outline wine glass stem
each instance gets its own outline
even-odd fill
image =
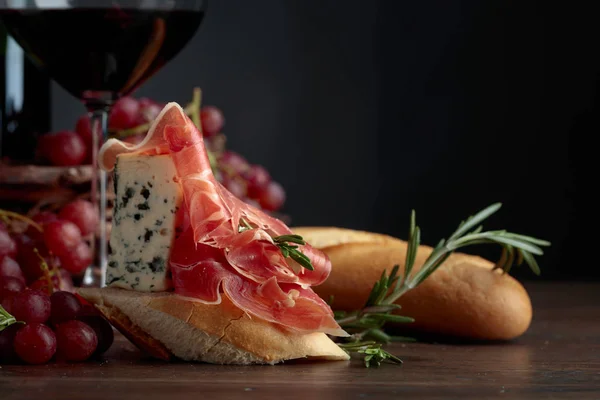
[[[92,172],[91,201],[99,212],[99,228],[95,233],[92,242],[92,248],[94,256],[92,264],[87,270],[84,277],[84,285],[89,286],[104,287],[105,285],[107,262],[107,198],[106,194],[107,184],[107,175],[105,171],[99,168],[98,159],[98,155],[100,147],[106,140],[108,136],[107,125],[109,110],[108,106],[89,108],[88,114],[90,118],[92,133]]]

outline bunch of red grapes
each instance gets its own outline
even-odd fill
[[[12,315],[18,322],[0,331],[0,363],[21,361],[32,364],[43,364],[53,359],[67,361],[82,361],[106,351],[113,342],[113,332],[110,325],[93,306],[71,293],[73,286],[71,275],[80,275],[92,261],[92,251],[84,238],[92,233],[98,226],[98,214],[92,204],[85,200],[74,200],[61,208],[57,213],[41,212],[33,216],[32,220],[42,228],[41,232],[31,224],[23,231],[17,232],[10,230],[6,224],[0,222],[0,303],[6,312]],[[0,320],[7,317],[0,314]]]
[[[47,274],[49,269],[56,287],[69,287],[70,275],[81,275],[92,261],[93,255],[90,246],[86,240],[97,228],[99,223],[99,217],[95,207],[88,200],[78,199],[65,204],[57,213],[46,211],[39,212],[30,219],[35,222],[42,228],[41,232],[31,224],[24,232],[11,232],[4,223],[0,223],[0,293],[3,286],[18,287],[17,281],[30,287],[43,290],[47,289],[48,283]]]
[[[282,186],[277,182],[272,180],[268,171],[262,166],[249,163],[246,159],[239,154],[232,151],[227,150],[218,155],[217,161],[218,178],[234,195],[248,203],[269,212],[280,211],[285,201],[285,192]],[[44,160],[55,166],[72,166],[92,163],[92,131],[89,118],[85,115],[79,118],[73,131],[63,131],[51,133],[40,136],[37,153]],[[155,119],[162,109],[164,105],[147,98],[123,97],[113,105],[108,122],[109,131],[113,132],[129,130],[149,123]],[[207,145],[221,133],[225,122],[223,114],[216,106],[204,106],[200,111],[200,117],[204,135]],[[143,140],[144,133],[129,136],[126,140],[133,143]]]
[[[8,308],[4,307],[18,322],[11,324],[0,332],[0,363],[13,363],[21,361],[30,364],[45,364],[53,359],[59,362],[81,362],[104,353],[113,344],[114,334],[110,323],[91,305],[72,293],[65,291],[57,291],[49,295],[45,292],[29,288],[11,295]]]

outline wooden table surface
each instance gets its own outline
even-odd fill
[[[213,398],[224,399],[368,399],[372,398],[467,399],[600,399],[600,283],[538,283],[526,285],[534,305],[534,321],[526,334],[511,343],[490,344],[409,343],[392,345],[389,349],[405,361],[401,366],[388,364],[367,370],[359,360],[347,362],[292,363],[276,366],[257,366],[247,367],[178,363],[167,364],[147,359],[120,336],[101,362],[90,362],[83,364],[32,366],[1,366],[0,371],[0,400],[45,399],[140,399],[149,400],[166,398],[176,400]]]

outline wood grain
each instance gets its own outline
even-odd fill
[[[405,361],[402,366],[384,365],[378,369],[365,369],[359,361],[319,363],[298,362],[275,366],[236,367],[183,363],[164,363],[147,359],[121,337],[101,361],[78,364],[35,366],[2,366],[0,370],[0,400],[44,399],[78,399],[89,400],[112,399],[144,400],[165,399],[336,399],[397,399],[408,398],[431,399],[600,399],[600,283],[536,283],[527,285],[534,305],[534,317],[532,325],[525,335],[509,343],[482,344],[434,343],[395,344],[389,349]]]

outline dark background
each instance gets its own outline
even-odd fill
[[[590,176],[597,157],[592,139],[600,132],[597,96],[599,64],[599,29],[592,2],[561,2],[559,7],[536,1],[383,0],[379,1],[336,0],[212,0],[201,30],[181,54],[135,93],[162,101],[188,102],[194,85],[203,88],[204,104],[215,104],[225,112],[228,147],[241,153],[251,162],[262,164],[284,185],[289,196],[284,210],[292,216],[293,225],[332,225],[383,232],[405,238],[411,209],[415,208],[425,243],[432,244],[451,233],[463,218],[498,200],[505,206],[487,223],[486,228],[505,229],[550,240],[553,244],[539,260],[544,279],[600,279],[592,250],[597,210],[589,193],[598,180]],[[53,129],[71,128],[84,107],[59,88],[53,86]],[[535,278],[524,266],[513,274],[522,279]],[[479,254],[495,259],[498,249],[482,247]]]

